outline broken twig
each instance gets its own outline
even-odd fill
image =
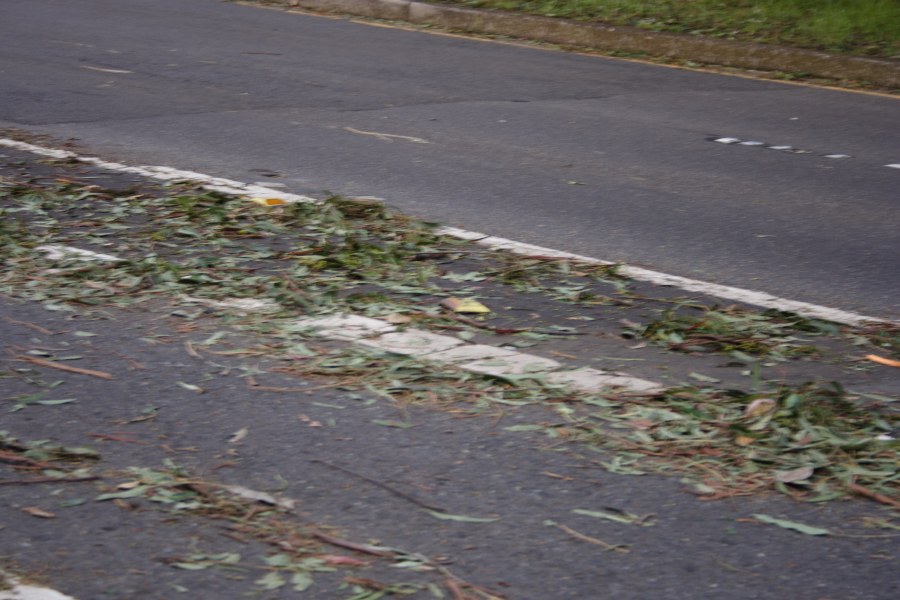
[[[62,364],[56,362],[28,356],[20,355],[18,359],[38,365],[67,372],[86,375],[107,380],[113,379],[112,375],[106,372],[80,368]]]

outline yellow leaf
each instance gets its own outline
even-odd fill
[[[473,299],[447,298],[441,302],[441,306],[458,313],[475,313],[482,314],[492,312],[489,308],[483,304]]]
[[[285,200],[278,198],[271,198],[255,197],[250,199],[250,201],[258,204],[264,206],[274,206],[288,204]]]

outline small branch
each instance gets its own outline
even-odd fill
[[[80,368],[62,364],[57,362],[21,355],[16,358],[23,361],[30,362],[37,365],[73,373],[86,375],[107,380],[113,379],[112,375],[106,372]]]
[[[312,531],[311,535],[317,539],[334,546],[343,548],[375,556],[386,557],[394,556],[395,553],[392,551],[364,544],[355,543],[344,539],[335,537],[320,531]]]
[[[877,502],[891,506],[895,508],[900,508],[900,502],[886,495],[871,490],[856,483],[851,483],[849,487],[853,492]]]
[[[34,484],[53,483],[67,483],[100,480],[101,476],[82,476],[84,477],[70,478],[62,478],[46,477],[23,480],[0,480],[0,485]]]
[[[621,545],[610,544],[599,539],[578,532],[562,524],[557,524],[556,526],[563,531],[576,539],[589,543],[603,547],[606,551],[613,551],[621,553],[628,553],[629,549],[625,546]]]
[[[398,490],[382,482],[360,474],[341,466],[318,459],[311,459],[311,462],[318,463],[361,479],[379,487],[424,509],[432,511],[445,512],[442,508],[431,505],[421,501],[414,497]]]
[[[32,329],[46,335],[56,335],[56,333],[52,331],[40,326],[33,323],[16,320],[8,317],[4,317],[4,320],[12,324],[21,325]]]

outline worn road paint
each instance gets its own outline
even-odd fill
[[[67,258],[89,261],[114,262],[122,262],[124,259],[115,256],[63,245],[43,245],[35,248],[38,251],[44,252],[47,259],[52,260],[61,260]]]
[[[589,368],[567,369],[555,360],[514,350],[464,342],[458,338],[415,329],[396,331],[390,323],[376,319],[351,315],[339,315],[326,317],[303,319],[296,322],[296,329],[312,332],[320,337],[350,341],[365,347],[400,355],[411,356],[420,360],[448,365],[466,371],[497,377],[534,375],[581,392],[597,393],[612,389],[619,389],[635,393],[654,393],[664,389],[662,385],[616,372],[607,372]]]
[[[9,589],[0,590],[0,600],[76,600],[69,596],[48,588],[29,585],[19,583],[15,578],[8,578],[7,581],[12,587]]]
[[[822,319],[850,325],[859,325],[872,322],[892,322],[885,319],[804,302],[790,300],[762,292],[717,284],[622,264],[617,271],[624,276],[654,284],[675,287],[689,291],[766,308],[792,312],[808,317]],[[110,170],[133,173],[156,179],[170,180],[177,179],[195,181],[207,189],[245,197],[277,197],[289,202],[320,202],[314,198],[279,191],[231,180],[213,177],[199,173],[157,166],[131,167],[90,157],[83,157],[69,151],[46,148],[6,138],[0,138],[0,145],[55,158],[76,160]],[[437,228],[436,233],[472,241],[490,248],[526,255],[551,256],[581,261],[591,264],[612,265],[617,263],[452,227]],[[738,138],[710,138],[711,141],[726,140],[719,143],[732,143]],[[886,166],[900,169],[900,163]]]
[[[794,154],[812,154],[831,159],[838,159],[853,158],[849,155],[834,153],[827,154],[814,152],[814,151],[795,148],[789,145],[774,145],[759,141],[749,140],[743,140],[739,138],[729,137],[709,137],[708,141],[729,145],[736,145],[752,147],[758,147]]]
[[[0,138],[0,145],[58,159],[70,159],[110,170],[135,174],[158,180],[169,181],[190,181],[198,184],[205,189],[238,196],[278,198],[287,202],[320,202],[314,198],[280,191],[257,185],[253,185],[229,179],[215,177],[200,173],[159,166],[131,166],[107,161],[94,157],[82,156],[70,151],[47,148],[7,138]]]

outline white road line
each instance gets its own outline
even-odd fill
[[[872,322],[893,322],[889,320],[809,303],[786,299],[763,292],[722,285],[659,272],[634,266],[621,265],[618,272],[627,277],[659,285],[675,287],[724,299],[776,310],[793,312],[808,317],[827,320],[850,325],[859,325]],[[72,159],[110,170],[133,173],[156,179],[169,180],[187,180],[196,182],[207,189],[245,197],[279,198],[287,202],[320,202],[314,198],[282,192],[233,180],[213,177],[199,173],[156,166],[131,167],[94,158],[81,156],[69,151],[46,148],[6,138],[0,138],[0,145],[50,157]],[[504,250],[518,254],[549,256],[581,261],[591,264],[613,265],[617,263],[452,227],[440,227],[438,233],[475,242],[491,249]],[[889,167],[900,168],[900,163]]]
[[[415,329],[396,331],[390,323],[371,318],[347,315],[302,319],[296,322],[296,328],[326,338],[353,342],[364,347],[394,354],[411,356],[423,361],[439,363],[466,371],[502,378],[532,376],[579,391],[589,393],[601,393],[614,389],[621,389],[636,393],[655,393],[665,389],[661,384],[617,373],[588,368],[568,369],[555,360],[514,350],[464,342],[458,338]]]
[[[809,303],[790,300],[762,292],[717,284],[659,272],[629,265],[621,265],[618,270],[621,275],[637,280],[659,285],[673,287],[761,307],[796,313],[808,317],[832,321],[852,325],[859,325],[870,322],[883,322],[887,320]],[[503,250],[522,255],[545,256],[568,259],[601,265],[614,265],[612,262],[479,233],[448,227],[438,228],[439,233],[472,241],[492,249]]]
[[[239,181],[215,177],[196,172],[180,170],[162,166],[139,166],[135,167],[106,161],[98,158],[82,156],[70,151],[46,148],[7,138],[0,138],[0,145],[58,159],[72,159],[109,170],[136,174],[154,179],[166,181],[189,181],[197,183],[205,189],[232,195],[271,198],[277,198],[286,202],[319,202],[310,197],[278,191],[264,186],[248,184]]]
[[[900,164],[889,164],[884,166],[887,166],[885,167],[900,169]]]
[[[113,262],[120,262],[125,260],[115,256],[63,245],[41,245],[34,249],[45,253],[47,259],[52,260],[61,260],[67,258],[88,261]]]
[[[76,600],[69,596],[48,588],[22,584],[16,579],[8,576],[7,581],[12,587],[9,589],[0,590],[0,600]]]

